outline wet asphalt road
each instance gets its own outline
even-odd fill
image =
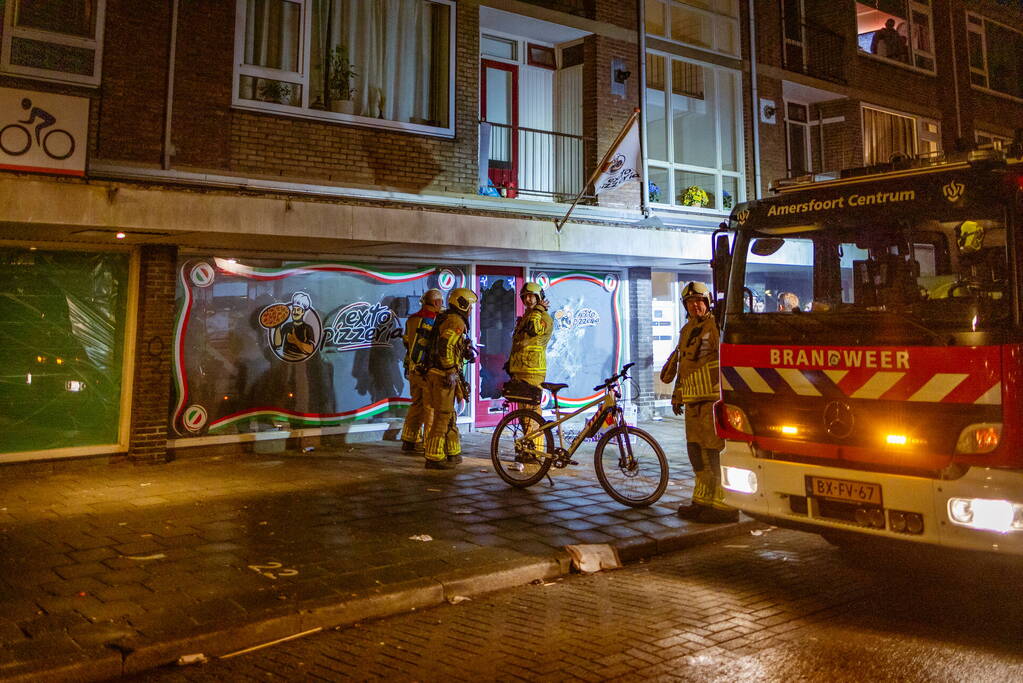
[[[516,589],[439,608],[320,633],[235,657],[201,665],[154,671],[135,680],[207,681],[396,679],[401,680],[629,680],[674,679],[701,681],[1023,681],[1023,560],[930,552],[919,547],[838,549],[811,535],[774,529],[672,554],[619,570]]]

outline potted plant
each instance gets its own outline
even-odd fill
[[[352,85],[357,74],[348,59],[347,46],[339,45],[331,49],[328,67],[328,79],[327,84],[331,110],[338,113],[352,114],[354,110],[352,97],[356,90]]]
[[[701,207],[706,207],[710,205],[711,201],[706,191],[698,186],[694,185],[687,188],[681,196],[679,203],[684,206]]]
[[[292,89],[289,84],[273,80],[262,80],[259,86],[258,91],[260,99],[264,101],[285,104],[291,104]]]

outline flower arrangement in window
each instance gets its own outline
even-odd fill
[[[290,104],[292,96],[292,88],[289,84],[273,80],[261,80],[258,89],[259,98],[263,101],[285,104]]]
[[[722,200],[723,208],[729,209],[733,207],[733,199],[731,194],[727,190],[723,190]]]
[[[658,203],[662,201],[662,194],[661,190],[658,185],[651,181],[648,184],[648,194],[650,202]]]
[[[353,86],[353,81],[358,75],[349,61],[346,45],[338,45],[331,50],[328,68],[328,75],[327,86],[332,111],[349,114],[353,112],[352,98],[356,90]]]
[[[679,201],[681,205],[685,206],[702,207],[706,207],[710,205],[710,198],[707,192],[698,186],[694,185],[687,188],[682,194]]]

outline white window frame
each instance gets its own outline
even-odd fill
[[[96,22],[95,35],[92,39],[49,31],[15,26],[14,21],[20,0],[7,0],[3,20],[3,39],[0,48],[0,71],[7,73],[51,82],[68,83],[95,87],[100,85],[103,50],[103,40],[105,21],[105,0],[96,0]],[[14,38],[20,38],[58,45],[92,50],[94,55],[93,64],[93,74],[89,76],[33,67],[11,64],[12,43]]]
[[[745,200],[745,169],[743,125],[742,72],[654,50],[647,50],[648,54],[666,59],[664,91],[664,101],[667,161],[651,159],[647,151],[647,169],[659,169],[668,171],[668,183],[666,194],[671,202],[657,202],[654,206],[713,214],[729,213],[732,209],[723,205],[724,177],[736,178],[736,195],[732,200],[732,207]],[[672,73],[671,60],[686,62],[709,70],[715,81],[715,96],[718,92],[717,75],[720,71],[735,75],[735,117],[733,135],[733,145],[736,157],[736,171],[724,170],[722,160],[721,133],[725,128],[720,117],[715,114],[716,156],[716,168],[671,162],[674,157],[674,134],[671,113]],[[676,195],[675,171],[699,173],[715,176],[715,197],[722,207],[693,207],[674,203]],[[713,111],[718,112],[717,101]]]
[[[455,0],[422,0],[449,7],[448,63],[448,125],[444,127],[433,126],[375,118],[309,108],[309,77],[311,53],[307,48],[312,25],[311,0],[285,0],[299,5],[301,9],[299,51],[300,73],[244,64],[245,38],[246,0],[236,0],[235,49],[235,66],[233,72],[232,95],[232,108],[269,113],[283,114],[294,117],[341,123],[370,128],[396,130],[438,137],[453,138],[455,134],[456,111],[455,106],[457,46],[456,42],[457,8]],[[240,98],[240,81],[242,76],[247,76],[301,84],[302,94],[300,106]]]
[[[863,163],[867,166],[866,131],[864,111],[869,109],[891,115],[914,120],[914,129],[912,157],[927,153],[941,152],[941,122],[936,120],[905,112],[867,103],[861,103],[861,141],[863,141]],[[873,159],[870,164],[888,163],[888,159],[880,160]],[[931,146],[935,148],[927,152],[921,151],[924,145]],[[928,130],[929,125],[933,127],[934,131]]]
[[[916,48],[913,44],[913,11],[918,12],[927,16],[928,20],[928,34],[930,46],[935,46],[934,35],[934,21],[933,12],[930,0],[905,0],[907,9],[907,16],[905,20],[908,24],[907,48],[909,52],[910,63],[904,62],[874,54],[864,50],[857,44],[857,53],[862,57],[894,65],[924,74],[936,75],[936,58],[933,48],[929,52]],[[928,69],[916,65],[916,58],[918,54],[931,60],[932,67]],[[855,11],[856,1],[853,5]]]
[[[709,10],[690,4],[685,0],[652,0],[662,6],[663,10],[662,15],[664,19],[664,33],[660,35],[650,33],[646,34],[678,45],[686,45],[695,49],[737,58],[741,55],[741,34],[739,26],[738,0],[716,0],[715,6],[727,5],[731,9],[732,14],[719,10]],[[671,14],[674,7],[709,18],[711,23],[711,33],[712,47],[697,45],[676,40],[671,37]],[[728,51],[719,47],[719,38],[723,27],[729,29],[734,47],[734,51]]]
[[[984,85],[973,83],[971,78],[971,87],[976,90],[1017,102],[1023,102],[1023,98],[991,88],[988,67],[988,59],[986,29],[986,23],[995,24],[1003,28],[1023,35],[1019,29],[972,12],[966,11],[966,31],[980,37],[981,43],[983,66],[978,68],[969,63],[971,75],[976,74],[982,76],[984,80]],[[967,41],[967,61],[969,62],[969,45]]]
[[[982,129],[975,129],[974,134],[975,142],[980,145],[985,144],[991,144],[994,149],[1004,149],[1012,143],[1012,138],[1007,136],[989,132]]]
[[[805,158],[804,163],[806,170],[806,174],[813,174],[814,170],[811,137],[810,105],[803,101],[783,99],[784,113],[783,118],[785,127],[787,171],[791,177],[793,168],[792,161],[792,151],[789,133],[789,126],[797,126],[801,129],[804,141]],[[806,113],[806,121],[789,120],[789,105],[795,105],[804,108]]]

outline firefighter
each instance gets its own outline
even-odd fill
[[[464,361],[473,362],[475,358],[468,336],[469,322],[469,312],[478,299],[476,294],[467,288],[455,288],[448,294],[448,309],[437,318],[431,337],[427,363],[429,368],[426,377],[426,403],[433,411],[433,421],[425,442],[426,469],[453,469],[461,460],[460,439],[456,422],[454,406],[456,397],[468,400],[468,386],[461,372]]]
[[[692,504],[679,506],[678,515],[684,518],[705,523],[733,522],[738,520],[738,511],[725,505],[723,501],[724,494],[720,481],[720,452],[724,446],[723,440],[716,434],[712,411],[713,403],[718,399],[719,335],[715,319],[711,312],[711,293],[707,286],[698,282],[690,282],[684,287],[681,295],[688,319],[680,331],[678,345],[661,372],[662,382],[675,381],[671,404],[676,416],[685,412],[685,427],[688,455],[696,477]]]
[[[404,365],[405,376],[408,380],[412,402],[408,410],[402,432],[402,452],[423,451],[423,434],[429,432],[432,419],[432,412],[426,403],[425,396],[426,388],[425,367],[428,345],[435,320],[443,307],[444,300],[442,291],[431,287],[420,297],[421,309],[410,316],[406,322],[403,340],[406,350]]]
[[[554,325],[552,317],[548,313],[548,304],[541,286],[534,282],[525,282],[519,294],[525,308],[524,314],[518,319],[513,333],[512,344],[507,370],[512,379],[523,381],[539,389],[546,376],[546,348],[552,336]],[[539,412],[539,404],[523,404],[519,406]]]

